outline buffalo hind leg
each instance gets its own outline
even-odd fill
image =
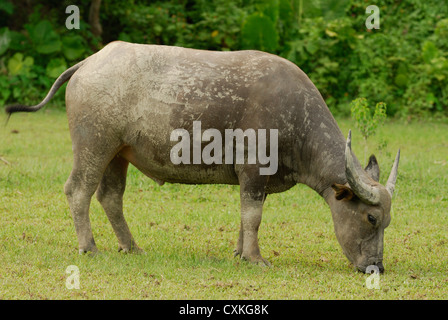
[[[88,148],[76,148],[76,150],[83,150],[79,152],[74,152],[74,164],[70,175],[64,186],[64,192],[66,194],[78,239],[79,247],[79,253],[85,253],[90,252],[95,253],[98,251],[93,237],[89,215],[89,210],[92,197],[96,190],[104,170],[110,160],[102,157],[96,153],[90,152]]]
[[[118,251],[131,252],[141,252],[142,250],[138,247],[133,238],[123,214],[123,195],[125,190],[127,170],[129,162],[117,154],[111,161],[105,171],[96,193],[96,197],[102,206],[109,220],[118,239],[119,245]]]
[[[258,176],[258,168],[251,168],[256,170],[255,175],[248,175],[246,171],[239,175],[240,185],[241,213],[241,225],[239,234],[239,238],[235,255],[240,255],[242,259],[244,259],[254,263],[261,263],[270,266],[269,262],[262,257],[260,251],[258,243],[258,230],[261,222],[262,214],[262,209],[265,197],[265,186],[267,182],[267,176]]]

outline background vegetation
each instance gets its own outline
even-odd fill
[[[368,15],[365,11],[370,2],[361,0],[173,0],[166,1],[122,0],[103,0],[98,11],[90,9],[98,0],[61,1],[49,0],[0,0],[0,105],[18,102],[35,103],[43,98],[55,78],[70,65],[97,51],[105,44],[118,39],[132,42],[171,45],[214,50],[257,49],[277,54],[294,62],[308,74],[320,91],[334,114],[350,115],[350,101],[361,96],[374,103],[381,101],[387,104],[387,114],[406,117],[440,117],[448,114],[448,7],[443,0],[379,0],[374,2],[380,9],[380,30],[369,30],[364,26]],[[66,17],[65,8],[74,3],[81,9],[81,26],[80,30],[68,30],[65,26]],[[63,105],[63,89],[56,98],[54,105]]]

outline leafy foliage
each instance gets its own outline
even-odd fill
[[[102,1],[100,14],[103,31],[101,39],[93,37],[87,22],[91,0],[81,0],[78,5],[81,12],[81,30],[66,30],[65,25],[67,1],[40,0],[38,5],[30,8],[25,0],[0,0],[0,104],[26,100],[35,102],[44,96],[49,86],[60,71],[100,49],[102,45],[114,40],[188,47],[212,50],[234,50],[251,49],[267,51],[289,59],[300,67],[316,85],[334,114],[350,115],[350,103],[357,97],[364,97],[371,101],[384,101],[388,106],[386,113],[409,118],[427,116],[448,116],[448,7],[435,0],[379,0],[375,3],[380,9],[381,28],[371,30],[365,28],[367,2],[360,0],[179,0],[156,1],[128,0],[125,7],[120,0]],[[14,92],[16,86],[21,88]]]
[[[374,111],[370,108],[369,108],[367,100],[364,98],[358,98],[351,102],[351,113],[352,117],[355,121],[357,127],[361,132],[365,140],[376,133],[376,129],[383,123],[387,116],[386,111],[387,108],[385,103],[381,102],[377,103],[375,107]]]
[[[42,5],[37,5],[30,11],[26,22],[18,30],[14,30],[13,22],[16,14],[20,5],[21,1],[10,2],[5,0],[0,0],[0,15],[7,15],[11,23],[0,27],[0,105],[16,102],[35,103],[45,95],[52,83],[68,66],[94,52],[87,46],[88,40],[92,38],[85,24],[77,34],[71,32],[65,28],[65,24],[58,24],[56,9],[50,10],[53,14],[42,15],[46,8]],[[56,98],[61,101],[64,95],[58,92]]]
[[[375,135],[377,128],[382,125],[387,117],[386,113],[387,107],[385,103],[381,102],[377,103],[374,110],[369,107],[368,102],[365,98],[358,98],[353,100],[351,104],[351,115],[354,120],[357,127],[360,131],[364,139],[364,163],[366,162],[367,150],[367,141],[369,137]]]

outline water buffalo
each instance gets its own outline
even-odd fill
[[[336,236],[347,258],[361,271],[374,264],[383,272],[383,234],[390,221],[391,200],[397,176],[399,157],[398,153],[386,186],[379,184],[379,167],[373,155],[365,171],[351,150],[351,134],[346,141],[319,92],[304,72],[291,62],[274,55],[257,51],[216,52],[168,46],[134,44],[118,41],[107,45],[103,49],[63,72],[42,102],[34,106],[13,105],[6,108],[6,113],[37,111],[49,101],[62,84],[70,79],[66,89],[66,108],[73,147],[74,161],[73,168],[64,188],[68,200],[78,239],[80,253],[97,251],[90,224],[89,209],[91,198],[95,192],[109,219],[119,242],[119,250],[139,251],[123,215],[122,201],[129,162],[161,185],[165,182],[196,184],[232,184],[240,186],[241,211],[241,225],[235,254],[252,262],[268,263],[261,255],[258,243],[258,229],[261,221],[263,203],[268,194],[286,191],[298,183],[306,184],[324,198],[331,209]],[[192,124],[200,121],[202,131],[212,129],[224,136],[227,129],[256,130],[277,130],[278,138],[275,142],[276,170],[270,174],[261,175],[259,169],[266,166],[259,161],[239,163],[212,162],[174,163],[170,157],[173,146],[172,132],[180,129],[194,136]],[[205,144],[203,140],[199,144],[201,149]]]

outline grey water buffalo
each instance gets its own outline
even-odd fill
[[[351,150],[351,134],[345,139],[319,92],[304,72],[291,62],[274,55],[257,51],[216,52],[167,46],[133,44],[117,41],[107,45],[103,49],[63,72],[42,102],[34,106],[13,105],[6,108],[6,113],[38,111],[49,101],[62,84],[69,80],[66,90],[66,109],[72,142],[74,158],[73,168],[64,188],[76,229],[80,253],[97,251],[91,228],[89,213],[90,202],[94,193],[104,209],[118,239],[120,251],[140,251],[124,219],[122,198],[125,188],[127,170],[129,162],[157,183],[216,184],[240,185],[241,223],[235,255],[255,263],[268,263],[261,255],[258,242],[258,231],[262,217],[262,207],[267,195],[285,191],[299,183],[307,184],[326,200],[331,210],[336,236],[347,258],[361,271],[365,271],[367,266],[375,265],[382,271],[384,229],[390,224],[391,200],[396,182],[399,157],[398,153],[386,186],[379,184],[379,167],[374,155],[364,170]],[[211,130],[224,136],[229,129],[241,129],[245,136],[251,130],[276,130],[278,141],[266,141],[266,149],[277,154],[271,155],[277,162],[271,174],[261,174],[259,169],[266,167],[266,163],[255,161],[233,162],[217,161],[210,163],[199,161],[172,163],[172,150],[176,143],[171,134],[179,129],[194,138],[193,123],[200,121],[201,131]],[[205,148],[208,140],[203,137],[201,141],[190,144],[192,154],[198,151],[193,148]],[[236,144],[229,150],[227,142],[219,151],[236,152]]]

